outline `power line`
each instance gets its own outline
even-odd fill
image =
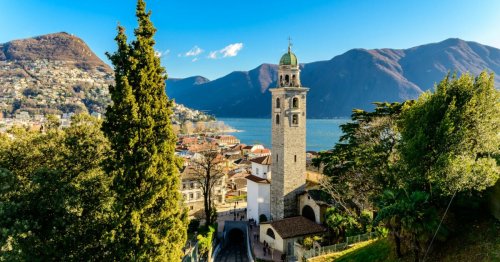
[[[457,191],[455,191],[442,217],[437,229],[436,230],[432,239],[426,251],[425,255],[423,259],[424,262],[426,258],[436,236],[444,219],[453,200],[455,196]]]

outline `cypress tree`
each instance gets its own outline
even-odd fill
[[[139,26],[134,32],[136,39],[129,45],[122,26],[118,28],[118,34],[116,38],[118,49],[115,54],[107,54],[115,68],[115,86],[109,86],[113,104],[108,107],[103,128],[110,141],[113,153],[107,162],[106,169],[114,177],[113,189],[116,193],[115,209],[116,217],[113,230],[110,235],[110,245],[116,260],[144,260],[179,261],[182,255],[181,250],[186,240],[187,217],[182,205],[179,189],[180,182],[174,159],[175,139],[170,120],[173,104],[168,99],[165,92],[166,71],[160,64],[160,59],[155,54],[153,37],[156,30],[150,20],[151,12],[146,12],[144,0],[138,0],[136,12]]]

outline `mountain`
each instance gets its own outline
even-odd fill
[[[108,86],[113,83],[114,72],[110,67],[97,57],[83,40],[73,35],[64,32],[11,41],[0,45],[0,115],[13,116],[22,111],[27,112],[32,118],[41,119],[37,115],[70,113],[75,112],[103,113],[110,102]],[[211,118],[203,113],[175,103],[172,119],[176,121],[191,120],[191,121],[206,120]],[[178,80],[180,86],[206,83],[208,79],[200,77]],[[171,82],[177,82],[173,78]],[[26,114],[18,114],[22,116]]]
[[[441,42],[428,44],[406,49],[353,49],[330,60],[301,64],[301,78],[303,86],[311,88],[308,94],[307,113],[309,118],[327,118],[349,116],[353,108],[373,109],[372,101],[400,101],[417,98],[423,91],[430,90],[449,72],[479,74],[483,69],[500,74],[500,50],[492,47],[473,42],[452,38]],[[167,80],[167,94],[178,102],[201,110],[205,110],[220,117],[269,117],[271,104],[268,88],[276,86],[277,65],[263,64],[252,70],[233,72],[216,80],[196,82],[193,78]],[[495,86],[500,87],[498,81]]]
[[[41,60],[58,61],[62,61],[68,64],[84,70],[98,69],[107,73],[112,73],[111,68],[95,55],[82,39],[64,32],[49,34],[26,39],[16,40],[0,45],[0,61],[36,61]]]

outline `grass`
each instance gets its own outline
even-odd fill
[[[338,261],[348,262],[353,261],[389,261],[387,262],[398,261],[390,257],[392,247],[391,246],[388,239],[380,239],[378,240],[372,240],[361,242],[356,244],[352,247],[343,251],[334,253],[327,255],[314,258],[308,261],[315,262]]]
[[[466,261],[480,262],[481,261],[500,261],[500,222],[492,217],[488,217],[467,223],[460,226],[460,230],[455,231],[445,242],[438,242],[433,245],[433,250],[425,261],[455,262]],[[413,256],[409,254],[399,260],[395,255],[392,243],[388,238],[371,241],[362,242],[349,249],[342,252],[334,253],[325,256],[314,258],[313,262],[334,261],[338,262],[371,261],[377,262],[386,261],[391,262],[400,261],[405,262],[413,261]]]

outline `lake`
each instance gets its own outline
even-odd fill
[[[340,118],[338,119],[307,119],[307,129],[306,133],[307,151],[319,151],[332,149],[332,148],[338,141],[342,134],[339,126],[350,120],[347,118]],[[227,125],[242,132],[230,133],[237,137],[243,144],[262,144],[267,148],[271,148],[271,119],[240,118],[217,118],[218,121],[222,121]]]

